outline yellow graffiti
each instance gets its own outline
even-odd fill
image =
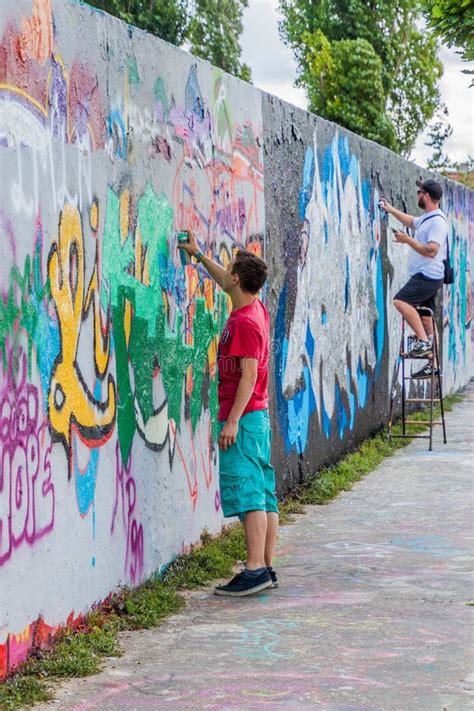
[[[50,422],[54,431],[67,447],[70,453],[73,427],[82,439],[91,446],[98,446],[108,439],[112,433],[115,420],[116,400],[115,385],[109,373],[107,384],[107,399],[104,403],[96,400],[92,392],[94,388],[88,389],[76,359],[81,325],[92,306],[94,327],[94,359],[97,378],[102,379],[107,371],[110,347],[109,336],[109,322],[103,329],[98,300],[97,254],[91,279],[84,300],[84,248],[81,221],[77,208],[67,205],[64,209],[60,219],[58,240],[52,244],[48,262],[48,273],[60,330],[60,351],[53,369],[48,404]]]
[[[0,91],[7,91],[11,93],[17,94],[25,99],[41,112],[47,118],[47,109],[23,89],[20,87],[15,86],[11,84],[0,82]]]
[[[130,200],[130,195],[129,191],[125,189],[120,196],[120,230],[122,246],[127,239],[129,234],[129,222]]]
[[[94,199],[91,205],[89,213],[90,222],[90,226],[93,232],[96,233],[98,229],[99,225],[99,212],[98,203],[96,199]]]

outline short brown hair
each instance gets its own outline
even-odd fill
[[[267,276],[267,266],[264,260],[256,255],[252,252],[245,250],[240,250],[235,253],[232,269],[232,274],[238,274],[240,281],[240,285],[243,291],[253,294],[258,293],[265,283]]]

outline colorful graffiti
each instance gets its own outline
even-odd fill
[[[0,644],[0,679],[3,679],[10,671],[26,660],[31,649],[36,649],[47,648],[50,644],[54,636],[55,629],[46,624],[41,618],[35,622],[26,626],[24,630],[17,634],[9,634],[6,639],[5,643]]]
[[[51,451],[51,439],[47,422],[40,410],[37,388],[27,382],[27,355],[19,351],[16,364],[10,351],[8,355],[6,386],[0,394],[1,401],[0,416],[0,567],[8,561],[19,546],[25,543],[32,545],[53,529],[55,510],[55,488],[53,483],[50,459]]]
[[[92,388],[88,388],[77,360],[82,322],[92,307],[93,317],[95,374],[101,381],[107,372],[109,357],[109,328],[103,328],[98,301],[97,261],[95,261],[90,281],[86,292],[84,281],[84,246],[81,219],[77,208],[66,205],[61,214],[59,222],[59,238],[51,246],[48,261],[48,274],[53,302],[55,307],[59,332],[60,350],[53,366],[50,379],[48,405],[49,422],[56,438],[64,442],[70,463],[73,431],[90,446],[99,446],[108,440],[112,434],[115,418],[115,386],[111,374],[107,380],[107,398],[102,402],[95,399]]]
[[[375,416],[381,424],[396,366],[401,330],[400,316],[392,306],[392,297],[407,279],[407,253],[392,242],[389,229],[391,223],[380,214],[378,203],[381,194],[390,197],[409,212],[415,213],[412,188],[415,178],[394,190],[378,168],[382,162],[381,149],[373,149],[374,156],[367,160],[357,142],[316,122],[310,145],[305,146],[304,160],[297,167],[289,167],[290,174],[299,174],[300,186],[297,194],[280,187],[272,191],[272,200],[282,200],[283,206],[294,217],[282,219],[279,210],[270,209],[275,223],[288,232],[277,252],[284,257],[284,267],[278,277],[281,288],[275,300],[274,343],[276,415],[280,437],[288,458],[294,453],[301,458],[311,445],[313,458],[319,446],[329,452],[337,452],[337,442],[350,442],[361,430],[367,434],[366,423]],[[444,205],[451,231],[451,255],[456,268],[456,283],[444,290],[445,387],[447,391],[459,388],[471,370],[471,344],[466,335],[471,323],[471,283],[469,254],[472,249],[472,193],[446,181]],[[269,149],[271,171],[279,170],[303,138],[297,126],[283,141],[274,139]],[[273,105],[266,118],[275,121]]]
[[[132,472],[132,463],[130,458],[128,463],[125,467],[121,460],[118,443],[116,449],[116,486],[115,499],[111,527],[111,534],[114,533],[116,521],[120,511],[126,543],[125,560],[124,566],[125,570],[125,577],[135,583],[142,578],[144,563],[144,542],[143,525],[137,521],[135,509],[137,502],[137,488]]]
[[[3,0],[0,21],[0,172],[3,178],[0,205],[0,560],[4,605],[0,610],[0,678],[36,647],[48,643],[58,626],[75,620],[71,610],[87,610],[121,584],[134,584],[159,570],[198,540],[203,529],[218,531],[223,523],[216,472],[217,342],[229,308],[228,299],[199,266],[180,263],[175,236],[177,228],[193,229],[203,252],[227,265],[239,245],[266,256],[272,274],[263,297],[273,304],[276,387],[272,413],[284,447],[275,446],[275,462],[282,480],[292,457],[304,454],[317,441],[344,448],[362,420],[367,432],[376,424],[370,408],[386,387],[387,353],[394,349],[396,324],[388,310],[389,298],[405,262],[388,244],[377,206],[381,182],[371,154],[382,149],[360,142],[301,112],[306,138],[277,118],[284,105],[194,58],[74,1]],[[454,257],[459,266],[457,283],[447,294],[445,320],[451,387],[467,380],[469,305],[468,192],[457,188],[449,199]],[[289,150],[285,166],[273,162],[283,149],[287,129],[297,145],[304,145],[302,161]],[[280,231],[278,219],[288,213],[298,228],[289,235]],[[409,168],[394,157],[387,183]],[[38,582],[29,590],[19,585],[19,569]],[[286,208],[296,175],[299,195]]]
[[[254,108],[255,89],[242,87],[237,103],[230,77],[190,61],[177,76],[169,63],[160,76],[151,76],[145,54],[136,51],[134,38],[127,32],[110,40],[110,57],[71,51],[63,10],[47,0],[25,0],[8,8],[8,21],[0,26],[0,156],[2,174],[9,173],[0,208],[3,279],[0,303],[1,404],[0,453],[0,565],[6,578],[7,603],[15,598],[15,557],[28,546],[36,548],[31,572],[43,581],[25,608],[16,612],[9,640],[7,671],[26,655],[24,650],[41,643],[33,628],[15,635],[35,608],[60,625],[68,615],[55,613],[54,595],[70,600],[70,609],[89,606],[122,582],[136,584],[198,539],[202,529],[219,530],[222,520],[216,475],[217,339],[228,311],[228,300],[200,268],[181,265],[174,236],[178,226],[194,230],[204,252],[227,263],[239,244],[262,253],[264,228],[261,116]],[[72,542],[70,556],[71,574],[87,579],[87,589],[72,592],[61,576],[55,590],[34,566],[55,569],[65,533]],[[104,28],[108,20],[87,8],[73,7],[86,23]],[[103,566],[105,547],[115,551]],[[169,513],[183,524],[175,531]]]
[[[308,442],[310,417],[315,413],[326,438],[336,435],[341,439],[353,428],[357,412],[364,409],[369,389],[376,382],[384,348],[385,328],[385,298],[382,273],[381,226],[378,206],[379,190],[362,177],[358,158],[350,151],[347,137],[335,136],[329,148],[318,147],[316,132],[313,146],[306,151],[299,201],[299,214],[301,222],[297,269],[297,292],[293,313],[287,313],[286,303],[287,285],[282,290],[275,322],[275,332],[280,345],[276,358],[278,413],[288,452],[294,447],[301,454]],[[343,403],[342,390],[347,392],[347,402]]]
[[[452,184],[448,184],[446,192],[446,213],[448,218],[449,232],[448,236],[449,242],[450,258],[454,268],[455,282],[444,288],[443,301],[443,319],[444,335],[443,344],[445,356],[444,363],[446,386],[451,390],[457,389],[464,383],[465,373],[472,359],[471,352],[472,345],[470,335],[472,314],[471,258],[474,241],[474,202],[470,193]]]

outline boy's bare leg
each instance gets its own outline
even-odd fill
[[[249,570],[254,570],[265,567],[265,545],[267,533],[267,515],[265,511],[256,511],[246,512],[243,525],[244,525],[245,537],[247,553],[246,568]]]
[[[265,543],[265,564],[267,567],[271,567],[275,549],[278,530],[279,518],[279,513],[269,512],[266,514],[267,518],[267,527]]]

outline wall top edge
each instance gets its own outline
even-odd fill
[[[185,57],[187,61],[191,61],[197,65],[206,66],[218,71],[235,81],[240,83],[261,97],[273,102],[277,102],[288,110],[295,113],[316,119],[336,131],[342,132],[367,146],[373,145],[378,150],[403,162],[408,166],[416,168],[421,176],[435,178],[440,181],[451,184],[453,188],[458,187],[474,195],[474,191],[460,182],[423,167],[417,163],[400,155],[388,148],[318,115],[310,111],[301,108],[277,96],[225,71],[214,65],[208,60],[194,55],[189,51],[173,44],[159,37],[148,31],[126,22],[101,9],[94,7],[84,0],[60,0],[60,2],[71,7],[77,7],[87,9],[95,18],[127,29],[130,41],[134,34],[144,38],[149,37],[162,46],[181,54]]]

